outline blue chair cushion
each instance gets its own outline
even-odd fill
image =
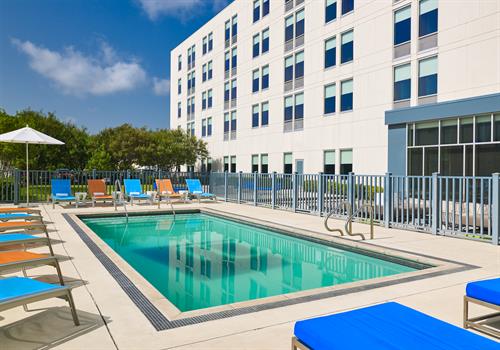
[[[333,350],[376,349],[433,350],[488,350],[499,349],[499,345],[493,341],[453,325],[447,323],[402,305],[394,302],[377,305],[342,313],[296,322],[294,330],[295,336],[303,343],[314,350],[325,349]]]
[[[35,239],[39,237],[35,236],[21,233],[11,233],[9,234],[1,234],[0,237],[0,243],[19,242],[24,240]]]
[[[55,285],[23,277],[9,277],[11,278],[0,279],[0,302],[7,302],[11,299],[22,297],[27,297],[34,294],[65,288],[65,287],[59,285]]]
[[[493,279],[485,280],[473,282],[468,283],[466,287],[466,295],[470,297],[496,305],[500,305],[500,278]]]
[[[135,198],[146,198],[146,199],[151,197],[152,196],[145,194],[141,193],[139,194],[130,194],[130,197]]]
[[[0,220],[5,219],[11,219],[22,218],[31,217],[32,215],[25,213],[3,213],[1,214],[0,215]]]

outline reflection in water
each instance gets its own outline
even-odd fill
[[[106,218],[84,219],[85,223],[111,247],[182,311],[192,310],[315,288],[391,275],[414,270],[409,267],[283,235],[248,225],[202,214],[178,214],[175,219],[167,215],[130,217],[128,225],[123,218]]]

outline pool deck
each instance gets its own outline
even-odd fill
[[[64,301],[54,299],[30,305],[31,311],[27,313],[20,307],[2,312],[0,316],[0,342],[2,349],[36,349],[44,347],[69,349],[289,349],[294,322],[301,319],[324,315],[392,300],[416,309],[447,322],[462,326],[462,303],[466,282],[500,276],[500,247],[485,243],[375,226],[375,239],[367,242],[381,247],[395,249],[475,266],[461,271],[319,300],[308,302],[161,331],[157,331],[140,311],[63,217],[62,213],[91,213],[114,212],[113,208],[67,208],[38,205],[48,223],[56,254],[67,258],[60,263],[65,277],[87,281],[85,285],[74,290],[73,295],[82,323],[78,328],[73,325],[67,305]],[[325,234],[322,218],[312,215],[300,214],[257,207],[220,202],[201,204],[180,204],[175,208],[207,208]],[[29,271],[30,275],[53,274],[53,268],[37,268]],[[127,210],[156,211],[157,206],[135,205]],[[354,224],[355,232],[364,232],[368,230],[368,225]],[[479,314],[486,310],[475,306],[471,308],[471,314]],[[343,221],[332,220],[333,226],[343,228]]]

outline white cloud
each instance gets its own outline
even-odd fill
[[[169,94],[170,90],[170,80],[168,79],[160,79],[154,76],[153,81],[153,90],[156,95],[160,96],[164,96]]]
[[[208,9],[213,11],[217,11],[226,6],[229,0],[137,0],[150,19],[155,20],[162,16],[167,16],[180,18],[182,21],[192,17],[196,14]]]
[[[138,62],[119,60],[114,50],[105,42],[101,42],[101,52],[95,57],[86,56],[70,46],[59,52],[50,50],[36,45],[29,41],[21,41],[13,38],[12,43],[21,51],[29,57],[29,65],[36,72],[55,83],[64,93],[75,95],[104,95],[133,89],[145,82],[147,75]]]

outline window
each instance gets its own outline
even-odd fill
[[[341,82],[341,111],[349,111],[353,109],[353,79]]]
[[[269,65],[268,67],[267,65],[262,68],[262,90],[269,88]]]
[[[187,125],[186,130],[188,134],[188,135],[193,136],[195,136],[195,123],[193,122],[188,122]]]
[[[226,156],[223,158],[224,168],[224,172],[228,172],[229,170],[229,158],[230,157]]]
[[[340,153],[340,162],[341,160],[340,169],[340,173],[343,175],[350,174],[348,173],[352,172],[353,166],[353,157],[352,150],[341,150]]]
[[[235,100],[237,97],[237,83],[236,79],[233,79],[231,82],[231,100]]]
[[[293,56],[288,56],[290,57],[285,58],[285,65],[284,78],[285,82],[287,82],[293,80],[293,60],[294,62]]]
[[[428,145],[437,145],[439,138],[439,125],[437,121],[427,122],[417,123],[415,126],[415,146]]]
[[[261,126],[267,126],[269,123],[269,103],[267,102],[263,102],[261,105]]]
[[[418,95],[419,97],[437,94],[437,81],[438,77],[437,72],[437,57],[432,57],[419,61],[419,78]]]
[[[228,82],[227,81],[224,85],[224,101],[226,102],[230,100],[230,83]]]
[[[257,70],[254,70],[252,76],[253,74],[252,85],[252,92],[256,92],[259,91],[259,69],[255,69]]]
[[[207,136],[211,136],[212,134],[212,117],[208,117],[210,118],[207,118]]]
[[[182,112],[182,108],[181,104],[182,106],[181,102],[178,102],[177,113],[177,117],[180,118],[181,118]]]
[[[291,121],[293,118],[293,96],[289,96],[285,97],[284,115],[284,119],[285,123]]]
[[[225,22],[225,41],[227,42],[230,38],[230,29],[231,25],[229,20]]]
[[[213,33],[211,33],[213,32],[209,33],[208,38],[208,52],[212,51],[213,49]]]
[[[258,127],[259,125],[259,105],[257,104],[252,106],[252,127]]]
[[[259,172],[259,155],[257,154],[253,154],[251,158],[251,171],[252,173],[256,173]]]
[[[292,14],[285,19],[285,42],[287,42],[293,39],[294,31],[294,17]]]
[[[191,47],[189,47],[187,51],[188,67],[189,70],[191,67],[192,58],[191,55]]]
[[[473,141],[473,119],[474,118],[471,117],[467,118],[461,118],[460,121],[460,143],[472,143]]]
[[[188,48],[188,69],[194,68],[195,66],[195,57],[196,59],[195,52],[195,45],[191,46],[193,47]]]
[[[207,107],[206,103],[207,101],[206,102],[207,97],[207,93],[205,92],[203,92],[202,95],[202,110],[205,110]]]
[[[205,82],[207,79],[207,64],[204,64],[202,67],[202,82]]]
[[[207,80],[208,80],[212,79],[213,75],[212,77],[212,61],[209,61],[207,65],[208,69],[207,67]]]
[[[178,94],[181,94],[182,90],[182,82],[180,77],[178,80]]]
[[[411,95],[411,64],[404,64],[394,68],[394,101],[398,101],[410,99]]]
[[[304,115],[304,98],[303,93],[301,93],[295,95],[295,107],[294,114],[295,119],[303,119]]]
[[[253,56],[254,58],[258,56],[259,56],[260,52],[260,34],[257,34],[253,36],[253,49],[252,47]]]
[[[295,55],[295,80],[304,76],[304,52],[302,51]]]
[[[337,18],[337,0],[326,0],[325,3],[325,23],[327,23]]]
[[[346,14],[352,11],[353,11],[354,7],[354,0],[342,0],[342,15]]]
[[[420,0],[419,7],[419,37],[421,37],[437,32],[438,28],[438,13],[437,0]]]
[[[291,174],[293,170],[293,160],[292,153],[284,153],[284,163],[283,172],[286,174]]]
[[[304,17],[304,10],[301,10],[296,13],[296,26],[295,37],[297,38],[303,35],[304,35],[305,20]]]
[[[394,45],[398,45],[407,42],[411,40],[411,6],[406,7],[396,11],[394,15]]]
[[[212,89],[210,89],[209,91],[208,89],[207,98],[207,108],[212,108],[213,101],[212,96]]]
[[[491,142],[491,115],[483,115],[481,116],[476,116],[476,125],[475,132],[476,142]]]
[[[494,136],[494,141],[500,141],[500,113],[496,113],[498,114],[494,114],[493,120]]]
[[[225,61],[224,61],[225,63],[224,68],[225,72],[229,72],[230,68],[230,53],[228,50],[225,54]]]
[[[269,29],[266,29],[262,31],[262,54],[263,54],[269,51]]]
[[[232,69],[235,69],[237,65],[237,48],[233,48],[232,50],[232,54],[231,65]]]
[[[268,154],[261,154],[261,173],[268,173]]]
[[[254,0],[253,7],[253,21],[254,23],[258,21],[260,18],[260,0]]]
[[[178,55],[178,70],[179,72],[182,68],[182,55]]]
[[[206,137],[207,126],[206,121],[207,123],[206,119],[202,119],[202,137]]]
[[[334,36],[333,38],[327,39],[325,42],[325,54],[324,65],[325,69],[330,67],[334,67],[336,64],[336,39]]]
[[[440,143],[443,144],[456,144],[457,142],[457,121],[456,119],[453,119],[449,120],[443,120],[441,123],[441,136]]]
[[[204,38],[203,36],[202,43],[202,53],[204,56],[207,52],[208,46],[208,39],[206,35]]]
[[[236,111],[232,111],[231,114],[231,132],[236,132],[237,128]]]
[[[341,63],[344,63],[349,62],[353,60],[353,30],[350,30],[350,31],[343,33],[341,37]]]
[[[328,114],[335,113],[336,109],[336,84],[331,84],[324,87],[324,114]]]
[[[229,113],[224,113],[224,134],[225,134],[229,133],[230,129],[230,117]]]
[[[236,173],[236,156],[232,156],[230,157],[231,171],[232,173]]]
[[[237,15],[234,15],[232,19],[232,37],[235,38],[237,35],[238,30]],[[234,39],[233,40],[234,43]]]
[[[324,164],[323,173],[326,174],[335,174],[335,151],[333,150],[326,150],[328,151],[324,151]]]
[[[262,5],[262,17],[264,17],[269,14],[270,8],[270,0],[263,0]]]

